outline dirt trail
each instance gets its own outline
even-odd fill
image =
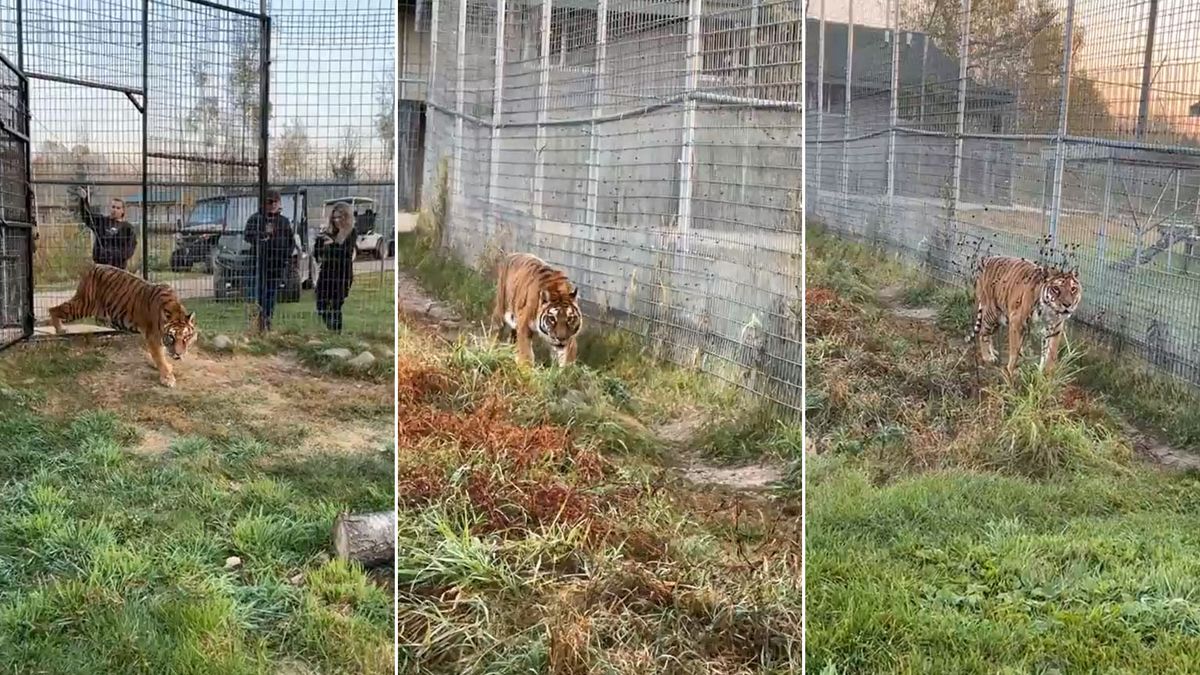
[[[1129,440],[1137,454],[1154,463],[1168,469],[1184,471],[1193,470],[1200,471],[1200,456],[1174,447],[1155,438],[1153,434],[1142,430],[1123,418],[1118,418],[1123,433]],[[926,307],[904,307],[900,302],[900,296],[904,287],[890,286],[882,289],[875,296],[880,305],[892,314],[900,318],[922,322],[935,322],[938,313],[936,308]]]
[[[695,438],[706,418],[698,411],[689,411],[671,422],[651,429],[654,434],[677,451],[674,464],[684,477],[694,483],[702,485],[715,485],[736,490],[750,491],[763,489],[784,479],[779,467],[763,463],[757,463],[736,467],[713,465],[688,449],[689,443]],[[452,342],[469,329],[469,325],[447,305],[432,298],[418,282],[401,270],[397,270],[397,308],[402,320],[412,326],[430,331]]]

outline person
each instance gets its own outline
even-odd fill
[[[251,246],[256,261],[255,296],[259,306],[258,329],[263,332],[270,330],[278,288],[286,277],[293,247],[293,230],[291,222],[281,212],[282,202],[279,190],[271,189],[267,193],[263,208],[247,220],[244,237]]]
[[[94,241],[92,251],[92,262],[125,269],[133,256],[137,245],[137,239],[132,225],[125,220],[125,202],[118,197],[110,200],[108,217],[92,213],[90,206],[90,190],[84,186],[79,188],[79,202],[83,225],[94,233]]]
[[[349,204],[342,202],[334,206],[327,227],[323,228],[315,244],[314,254],[320,266],[315,287],[317,311],[328,329],[340,333],[343,326],[342,308],[353,281],[353,263],[357,237],[352,209]]]

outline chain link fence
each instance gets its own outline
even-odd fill
[[[5,56],[20,64],[29,80],[31,169],[38,237],[32,267],[34,316],[45,321],[49,308],[70,298],[81,274],[93,261],[116,264],[151,281],[171,284],[208,333],[246,329],[259,311],[259,261],[244,235],[248,220],[260,210],[268,187],[282,192],[281,211],[295,229],[283,273],[266,275],[277,289],[274,327],[303,332],[326,331],[315,294],[340,295],[342,288],[316,289],[326,258],[317,253],[317,243],[337,201],[351,204],[356,235],[352,286],[343,308],[346,329],[388,336],[392,329],[394,226],[394,4],[381,0],[341,0],[320,5],[302,0],[204,2],[197,0],[23,0],[4,14]]]
[[[702,368],[797,413],[801,408],[801,196],[803,157],[801,100],[803,11],[798,1],[656,0],[437,0],[428,4],[429,40],[424,190],[426,202],[445,187],[449,203],[442,242],[465,259],[486,269],[499,250],[531,252],[564,269],[576,284],[590,321],[620,327],[647,338],[665,359]]]
[[[867,3],[850,0],[814,0],[807,6],[807,207],[809,217],[848,237],[875,242],[904,253],[943,280],[965,284],[978,257],[985,254],[1044,255],[1078,265],[1085,293],[1078,320],[1133,350],[1163,371],[1200,385],[1200,80],[1195,55],[1200,45],[1200,5],[1152,0],[1052,0],[1012,3],[924,0]]]

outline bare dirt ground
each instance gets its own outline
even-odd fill
[[[99,408],[121,413],[122,418],[138,427],[141,436],[136,452],[153,455],[166,451],[176,438],[187,435],[218,437],[247,434],[276,441],[302,455],[315,450],[357,452],[388,442],[389,425],[370,422],[390,418],[392,388],[389,383],[341,378],[314,372],[288,355],[243,355],[213,354],[195,346],[174,366],[178,384],[173,390],[159,385],[157,373],[136,336],[87,340],[75,338],[72,350],[101,349],[109,359],[105,365],[82,376],[73,392],[45,404],[55,412],[68,412],[72,409]]]
[[[707,462],[688,447],[707,419],[698,411],[689,411],[670,422],[652,429],[655,435],[675,449],[676,455],[672,462],[684,477],[696,484],[717,486],[737,490],[751,491],[765,488],[783,479],[783,473],[778,467],[761,462],[739,467],[719,466]],[[416,281],[397,269],[397,306],[402,321],[415,328],[432,332],[451,342],[472,327],[461,319],[450,307],[432,298]]]

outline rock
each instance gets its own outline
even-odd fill
[[[225,570],[236,570],[242,567],[242,559],[237,556],[231,556],[226,559],[225,564]]]
[[[211,343],[213,349],[217,351],[228,351],[232,349],[234,344],[233,340],[227,335],[222,334],[216,336]]]
[[[306,576],[302,573],[297,573],[289,578],[289,582],[294,586],[298,586],[302,584]]]
[[[380,353],[380,357],[387,360],[393,359],[395,355],[393,350],[389,348],[383,348]]]
[[[343,360],[350,359],[353,354],[350,349],[342,348],[332,348],[321,352],[322,356]]]
[[[307,347],[308,346],[319,346],[323,343],[320,340],[316,339],[311,339],[306,342]]]
[[[376,358],[368,351],[363,351],[360,355],[346,362],[348,365],[358,370],[365,370],[375,363]]]
[[[317,554],[315,558],[316,564],[322,566],[329,563],[331,561],[331,557],[328,552],[322,551]]]

